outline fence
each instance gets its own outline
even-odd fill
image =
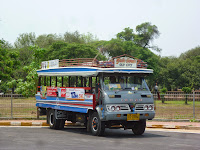
[[[37,109],[35,105],[36,103],[35,97],[26,98],[21,95],[17,94],[3,94],[5,95],[0,95],[0,118],[33,118],[37,118]]]
[[[156,109],[156,113],[155,118],[158,119],[200,119],[200,92],[194,92],[190,94],[185,94],[182,92],[168,92],[165,94],[160,94],[161,100],[158,100],[157,94],[153,94],[155,102]],[[0,95],[0,118],[6,118],[10,119],[15,118],[37,118],[37,109],[35,105],[36,103],[35,97],[26,98],[21,95],[13,94],[6,94],[4,95]],[[185,104],[186,97],[187,95],[187,104]]]
[[[188,94],[184,94],[184,92],[168,92],[165,94],[161,94],[160,96],[160,100],[158,100],[158,98],[157,94],[153,94],[155,102],[156,109],[156,113],[155,118],[164,119],[189,119],[191,120],[196,119],[200,119],[200,92],[195,91],[192,93]]]

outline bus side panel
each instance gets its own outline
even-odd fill
[[[37,107],[46,108],[50,108],[60,110],[70,111],[74,112],[87,113],[89,109],[93,109],[94,107],[94,97],[96,97],[92,94],[85,94],[85,99],[80,101],[81,100],[69,100],[62,97],[53,97],[47,96],[46,99],[42,99],[40,95],[36,95],[36,101],[37,101],[36,105]]]

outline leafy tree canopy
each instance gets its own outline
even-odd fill
[[[127,54],[143,60],[148,63],[148,68],[154,69],[154,74],[148,77],[148,84],[152,88],[156,82],[161,88],[165,87],[169,90],[175,90],[179,88],[186,87],[197,89],[200,87],[200,48],[199,46],[180,55],[180,57],[161,57],[155,54],[154,51],[160,52],[162,50],[153,44],[154,40],[159,37],[160,33],[158,30],[157,26],[153,25],[149,22],[145,22],[133,28],[128,27],[116,34],[116,37],[107,41],[103,40],[99,41],[92,33],[82,34],[77,31],[73,32],[66,32],[60,35],[54,34],[43,34],[36,37],[35,33],[24,33],[19,35],[13,46],[4,40],[0,40],[0,80],[2,81],[0,85],[0,90],[4,92],[10,88],[14,91],[15,87],[18,93],[22,93],[27,96],[34,95],[37,77],[36,70],[39,68],[41,61],[56,59],[90,58],[97,56],[97,59],[102,60],[109,59],[112,57],[118,56],[123,54]]]
[[[65,59],[82,58],[93,58],[98,54],[98,50],[94,47],[90,45],[85,44],[71,43],[61,42],[62,41],[54,43],[53,43],[50,48],[47,52],[48,54],[48,58],[49,60],[56,59]],[[98,58],[100,59],[105,58],[101,55],[99,55]]]
[[[11,79],[15,77],[15,70],[19,67],[19,63],[17,59],[19,55],[18,54],[17,52],[13,51],[11,51],[8,49],[7,42],[3,41],[5,40],[0,40],[0,79],[1,81],[0,86],[0,90],[4,92],[6,92],[9,87],[7,84],[8,81],[13,80]]]
[[[35,45],[36,38],[35,33],[23,33],[22,35],[21,33],[17,39],[14,44],[16,48],[22,48],[31,46]]]

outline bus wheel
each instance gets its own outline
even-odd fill
[[[61,119],[60,122],[58,130],[59,129],[64,129],[65,124],[65,120]]]
[[[141,120],[139,121],[134,123],[134,125],[132,129],[133,133],[136,135],[142,135],[144,133],[146,126],[146,120]]]
[[[101,121],[97,112],[94,112],[91,117],[90,120],[90,130],[92,133],[92,135],[99,136],[103,134],[105,130],[105,123]]]
[[[64,128],[64,122],[63,124],[64,120],[60,120],[55,118],[55,112],[52,108],[49,112],[49,124],[51,129],[60,129]]]

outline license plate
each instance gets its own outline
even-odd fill
[[[138,121],[139,119],[140,114],[127,114],[127,121]]]

